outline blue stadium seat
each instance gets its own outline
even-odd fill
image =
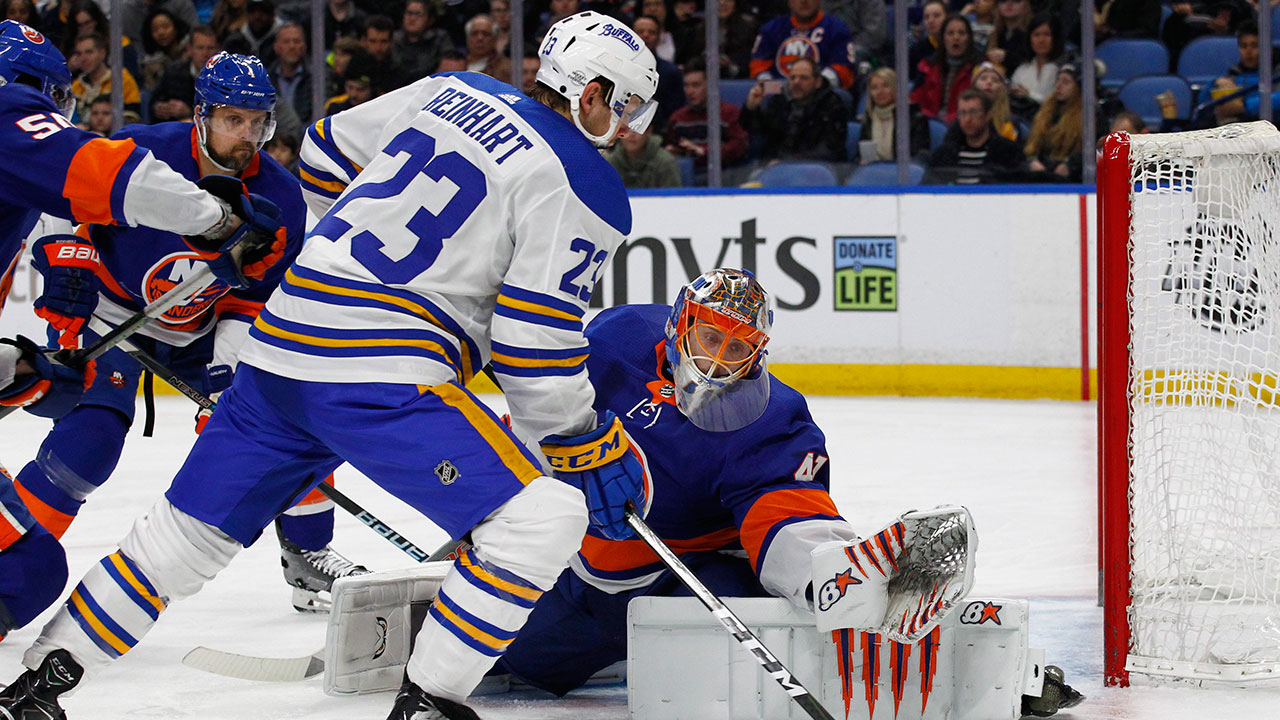
[[[1138,113],[1153,131],[1159,128],[1163,118],[1158,101],[1154,97],[1167,90],[1171,92],[1177,101],[1178,117],[1183,118],[1189,117],[1192,104],[1192,91],[1188,83],[1184,78],[1174,75],[1156,75],[1135,78],[1128,81],[1119,91],[1118,97],[1126,109]]]
[[[1225,74],[1228,69],[1240,59],[1236,38],[1229,36],[1203,36],[1193,40],[1183,49],[1178,62],[1177,73],[1194,86],[1204,85]]]
[[[726,102],[738,108],[742,108],[749,92],[756,83],[754,79],[721,79],[720,86],[721,101]]]
[[[930,143],[929,149],[931,152],[939,147],[945,138],[948,128],[944,122],[935,118],[928,118],[929,127]]]
[[[855,169],[846,182],[845,186],[894,186],[898,184],[897,167],[896,163],[880,162],[861,166]],[[925,171],[924,166],[911,162],[908,166],[908,185],[919,185],[922,179]]]
[[[761,172],[757,179],[763,187],[815,187],[836,185],[837,178],[833,170],[827,165],[823,163],[805,162],[783,162],[767,168]]]
[[[860,154],[859,149],[859,139],[861,134],[862,124],[856,121],[852,121],[847,124],[846,143],[846,157],[852,162],[856,162],[859,158]]]
[[[695,183],[695,167],[694,158],[690,156],[678,156],[677,161],[681,178],[682,187],[693,187]]]
[[[1101,84],[1108,88],[1117,88],[1133,77],[1164,74],[1169,72],[1169,54],[1164,45],[1156,40],[1144,39],[1113,39],[1098,45],[1095,56],[1106,64],[1106,73],[1101,79]]]

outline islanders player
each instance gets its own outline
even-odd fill
[[[211,58],[196,79],[195,123],[177,122],[128,126],[113,137],[146,149],[191,182],[212,175],[228,176],[280,209],[286,232],[283,260],[262,278],[244,283],[217,282],[141,330],[132,342],[159,359],[191,386],[214,396],[229,385],[239,349],[253,320],[301,247],[306,213],[297,181],[261,149],[274,132],[275,91],[259,59],[225,52]],[[55,424],[35,456],[16,476],[14,487],[36,519],[59,539],[90,495],[107,480],[115,468],[134,417],[141,365],[117,348],[98,359],[98,377],[77,406]],[[106,224],[85,224],[80,230],[81,237],[46,237],[35,247],[35,257],[51,288],[68,286],[66,265],[82,255],[98,254],[101,285],[95,314],[113,325],[121,322],[203,265],[202,255],[175,233],[148,227],[129,228]],[[321,591],[327,591],[335,573],[346,574],[363,570],[327,548],[332,535],[333,505],[322,496],[281,519],[287,578],[295,585],[294,606],[302,611],[323,609]],[[56,326],[57,314],[49,307],[54,289],[35,304]],[[81,328],[62,323],[61,341],[73,342]]]
[[[313,188],[312,206],[325,211],[299,258],[252,327],[233,382],[169,490],[112,553],[90,571],[23,660],[30,669],[0,695],[0,713],[42,712],[60,717],[57,696],[132,648],[170,603],[196,592],[279,513],[344,459],[457,538],[469,534],[474,546],[459,556],[419,634],[391,720],[475,719],[463,702],[515,636],[537,599],[555,583],[591,523],[604,538],[627,537],[626,506],[647,506],[642,464],[615,415],[597,416],[586,371],[587,348],[581,320],[598,274],[631,227],[626,188],[598,151],[628,130],[643,132],[653,114],[657,77],[653,55],[632,35],[594,12],[582,12],[555,23],[540,46],[540,67],[531,96],[493,78],[463,71],[429,77],[320,122],[301,153]],[[542,443],[539,457],[464,387],[489,360],[504,387],[515,424]]]
[[[235,200],[237,207],[195,186],[131,140],[108,140],[73,127],[68,119],[72,110],[71,77],[62,54],[42,34],[11,19],[0,23],[0,308],[7,295],[24,242],[43,213],[78,222],[157,226],[210,241],[215,248],[242,225],[238,212],[255,224],[266,219],[254,212],[251,199]],[[66,580],[65,556],[59,542],[30,515],[7,475],[0,468],[0,636],[27,623],[58,597]],[[0,405],[21,406],[36,415],[58,418],[78,404],[93,373],[60,364],[31,339],[0,340]],[[51,306],[41,309],[52,322],[74,330],[93,309],[96,287],[89,281],[97,258],[92,252],[76,257],[73,251],[63,285],[50,296]]]
[[[838,17],[822,13],[820,0],[789,0],[790,14],[776,17],[764,24],[756,38],[750,63],[750,76],[759,80],[784,79],[789,75],[791,62],[801,57],[809,57],[833,86],[850,90],[856,77],[852,33],[848,25]]]

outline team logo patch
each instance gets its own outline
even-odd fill
[[[819,51],[817,46],[809,37],[797,35],[789,38],[781,44],[776,54],[775,63],[777,67],[784,76],[789,76],[791,66],[797,59],[808,58],[821,67],[819,60]]]
[[[445,486],[453,484],[460,476],[460,470],[448,459],[442,461],[436,466],[434,472]]]
[[[989,621],[997,625],[1002,625],[999,614],[1003,606],[988,602],[975,601],[968,604],[960,615],[960,623],[965,624],[981,625]]]
[[[146,303],[151,303],[188,278],[206,264],[193,252],[176,252],[164,256],[145,273],[142,280],[142,291]],[[222,281],[215,281],[212,285],[194,296],[168,310],[158,318],[169,325],[179,325],[190,322],[212,308],[216,301],[231,289]]]
[[[847,569],[823,583],[818,593],[819,610],[826,611],[832,607],[845,596],[848,586],[861,584],[861,580],[852,576],[851,569]]]
[[[125,378],[121,371],[113,371],[110,377],[110,382],[114,387],[121,388],[125,387]]]
[[[45,42],[45,37],[38,31],[24,24],[21,27],[21,31],[25,37],[33,43],[40,44]]]

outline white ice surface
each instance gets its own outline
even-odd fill
[[[980,536],[976,593],[1031,599],[1031,645],[1046,648],[1048,662],[1064,666],[1069,681],[1090,699],[1062,718],[1094,720],[1191,720],[1280,717],[1280,690],[1221,690],[1187,687],[1140,687],[1121,690],[1101,688],[1101,612],[1096,606],[1096,501],[1095,417],[1093,404],[1019,401],[819,398],[810,398],[812,413],[827,435],[831,457],[832,493],[843,514],[862,532],[874,531],[904,509],[962,502],[972,510]],[[307,654],[323,645],[324,619],[295,613],[289,603],[290,590],[281,579],[275,539],[268,537],[247,550],[200,594],[171,608],[142,644],[63,703],[71,720],[108,720],[146,718],[383,719],[392,703],[390,694],[343,698],[324,696],[318,678],[296,684],[259,684],[208,675],[182,666],[179,659],[194,646],[285,657]],[[136,517],[159,497],[193,441],[191,404],[183,398],[160,397],[157,437],[147,439],[136,426],[112,480],[93,497],[65,538],[73,585],[89,566],[111,550]],[[578,692],[557,701],[525,692],[472,700],[480,716],[490,720],[620,720],[627,717],[625,688],[608,686]],[[348,468],[338,472],[339,487],[418,544],[432,549],[446,538],[440,530]],[[377,570],[401,567],[413,562],[339,510],[335,548]],[[15,474],[33,455],[49,424],[20,412],[2,421],[0,457]],[[37,634],[43,618],[0,643],[0,683],[19,674],[21,654]],[[485,397],[500,408],[501,397]]]

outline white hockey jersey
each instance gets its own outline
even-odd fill
[[[489,362],[500,380],[517,426],[531,438],[584,432],[595,427],[594,394],[587,379],[582,317],[596,280],[610,255],[631,229],[630,205],[619,176],[570,120],[502,82],[474,73],[451,73],[428,78],[321,121],[310,129],[301,154],[303,184],[309,207],[320,217],[300,256],[252,328],[240,360],[281,376],[321,382],[466,383]]]

